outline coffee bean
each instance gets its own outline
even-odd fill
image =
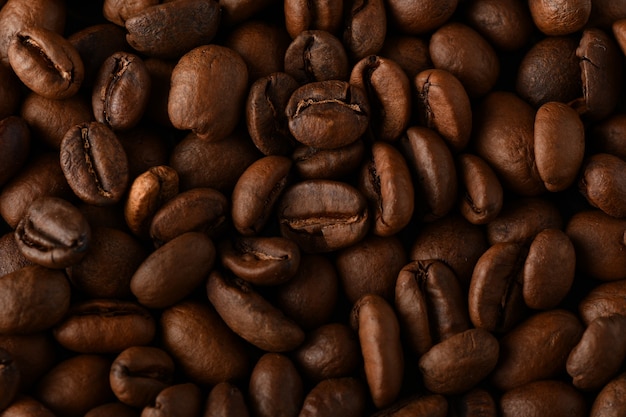
[[[291,37],[295,38],[302,32],[308,30],[322,30],[334,34],[338,32],[342,23],[343,7],[344,1],[335,1],[319,0],[315,1],[287,0],[284,4],[285,26]]]
[[[0,155],[3,155],[0,171],[0,186],[3,185],[20,170],[25,163],[30,149],[30,145],[31,135],[29,127],[25,120],[16,116],[10,116],[0,120]]]
[[[292,361],[286,356],[275,353],[265,353],[258,361],[251,372],[249,384],[250,407],[255,416],[266,417],[283,415],[285,416],[296,415],[302,406],[303,398],[303,383]]]
[[[227,382],[220,382],[211,389],[205,404],[204,417],[249,417],[249,412],[241,390],[234,384]]]
[[[366,390],[362,382],[358,379],[351,377],[343,378],[332,378],[321,381],[314,387],[309,392],[304,400],[299,416],[304,417],[329,417],[338,413],[346,417],[357,417],[362,415],[365,409],[366,395]]]
[[[194,417],[199,415],[202,405],[201,393],[199,387],[192,383],[184,383],[170,386],[162,390],[157,396],[153,405],[145,406],[140,416],[145,417],[164,417],[174,415],[185,417]]]
[[[591,408],[590,416],[595,417],[605,417],[614,416],[626,410],[626,403],[624,400],[624,393],[626,389],[626,374],[621,374],[610,381],[600,392],[595,399]]]
[[[303,84],[317,81],[336,80],[347,80],[349,75],[348,58],[345,49],[340,40],[328,32],[320,30],[307,30],[299,33],[293,40],[284,54],[284,66],[285,72],[292,76],[298,83]]]
[[[500,407],[502,416],[511,417],[534,415],[575,416],[586,416],[587,408],[583,395],[571,386],[561,381],[547,380],[530,383],[506,392],[500,400]]]
[[[573,33],[583,28],[590,17],[592,5],[590,0],[580,0],[566,1],[558,8],[538,0],[533,0],[529,2],[529,9],[535,24],[545,35],[556,36],[565,35]]]

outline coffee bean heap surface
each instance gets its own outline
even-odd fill
[[[317,417],[626,416],[626,54],[626,2],[618,0],[101,0],[0,0],[0,417]]]

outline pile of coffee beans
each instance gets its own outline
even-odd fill
[[[626,416],[626,99],[626,2],[618,0],[0,0],[0,417],[315,417]]]

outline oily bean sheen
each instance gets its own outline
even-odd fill
[[[335,148],[347,145],[357,140],[367,129],[370,117],[370,106],[365,92],[362,88],[351,85],[344,81],[332,80],[308,83],[294,91],[285,110],[288,117],[288,126],[295,139],[306,145],[321,148]]]
[[[107,205],[117,203],[125,192],[129,181],[127,156],[120,142],[113,131],[103,124],[96,121],[75,126],[69,129],[61,143],[60,160],[63,173],[68,183],[76,195],[83,201],[89,204],[100,205]]]
[[[85,255],[90,243],[91,235],[91,229],[86,219],[77,208],[65,200],[53,197],[42,197],[33,202],[15,230],[15,237],[19,250],[28,260],[50,268],[56,268],[61,269],[78,263]]]

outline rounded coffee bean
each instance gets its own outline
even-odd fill
[[[275,353],[265,353],[258,361],[254,367],[250,376],[248,392],[250,399],[250,407],[255,416],[261,417],[284,416],[295,416],[301,408],[304,396],[302,379],[292,361],[286,356]]]
[[[163,310],[160,321],[160,326],[162,333],[163,346],[173,357],[178,367],[194,382],[213,385],[223,381],[242,379],[248,374],[249,362],[247,351],[242,341],[225,324],[213,308],[206,304],[193,301],[185,301]]]
[[[289,158],[282,156],[266,156],[254,162],[242,173],[234,187],[231,198],[232,202],[231,214],[234,226],[242,235],[253,235],[261,232],[273,212],[274,206],[281,194],[288,184],[292,162]]]
[[[60,99],[71,97],[78,92],[84,77],[84,67],[80,55],[70,42],[54,31],[39,27],[31,27],[20,30],[10,42],[8,50],[8,56],[11,66],[21,81],[33,91],[47,98]]]
[[[435,0],[419,1],[415,0],[411,1],[389,0],[388,7],[391,21],[399,28],[401,32],[416,35],[423,34],[433,31],[443,24],[452,16],[456,9],[458,4],[458,0],[451,0],[439,1]]]
[[[518,50],[527,44],[530,40],[534,28],[531,16],[526,3],[521,3],[515,0],[478,0],[466,5],[465,12],[465,17],[470,25],[485,37],[492,45],[498,49],[508,51]]]
[[[500,400],[500,410],[503,417],[549,416],[560,417],[582,417],[587,415],[587,406],[583,395],[570,385],[561,381],[549,380],[533,382],[511,390],[505,393]]]
[[[626,411],[626,373],[622,373],[610,381],[599,393],[595,399],[591,408],[590,417],[617,417]]]
[[[300,84],[304,84],[317,81],[338,80],[347,80],[349,75],[348,58],[345,49],[340,40],[328,32],[320,30],[308,30],[300,33],[295,37],[287,49],[284,56],[284,71],[290,75]]]
[[[471,223],[479,225],[489,223],[495,219],[499,214],[503,204],[503,188],[497,176],[493,170],[483,159],[478,156],[473,154],[466,153],[457,156],[457,172],[459,173],[460,211],[464,218]]]
[[[201,392],[198,386],[192,383],[180,383],[182,384],[173,385],[162,390],[157,396],[153,403],[147,406],[142,410],[141,417],[167,417],[171,416],[182,417],[194,417],[198,416],[202,408],[202,403]]]
[[[249,412],[241,390],[235,385],[229,382],[220,382],[212,388],[206,401],[203,417],[249,417]]]
[[[116,52],[104,61],[95,80],[92,97],[92,108],[97,121],[106,125],[114,130],[127,130],[138,124],[144,113],[148,103],[151,81],[150,75],[144,61],[137,55],[124,52]]]
[[[601,317],[609,317],[616,314],[621,315],[626,315],[626,309],[623,300],[626,293],[626,280],[621,280],[610,282],[599,285],[590,290],[580,302],[578,306],[581,319],[589,326],[593,321]]]
[[[155,321],[151,313],[136,303],[128,301],[92,299],[78,303],[72,306],[63,320],[53,330],[53,334],[57,342],[62,346],[75,352],[86,353],[118,353],[132,346],[146,345],[152,341],[155,335],[156,327]]]
[[[292,38],[296,38],[298,34],[306,30],[323,30],[334,34],[338,32],[342,23],[344,0],[338,0],[333,1],[325,0],[308,1],[298,0],[286,0],[284,4],[285,25],[286,29]]]
[[[235,333],[255,346],[268,352],[286,352],[294,349],[302,343],[305,337],[303,330],[255,290],[245,281],[236,277],[228,277],[223,275],[215,269],[209,276],[206,288],[208,297],[220,316]],[[260,328],[259,323],[264,323]]]
[[[561,229],[563,225],[563,221],[561,213],[555,204],[549,200],[538,198],[520,198],[507,201],[499,215],[487,225],[487,240],[492,244],[505,242],[510,243],[530,244],[537,234],[546,229]]]
[[[344,178],[356,170],[361,165],[365,152],[365,145],[363,140],[360,139],[350,144],[342,147],[331,149],[321,149],[302,145],[297,147],[292,154],[293,166],[294,171],[304,179],[339,179]]]
[[[82,417],[88,411],[94,407],[110,401],[114,399],[109,383],[109,372],[111,364],[111,360],[103,356],[95,355],[77,355],[64,360],[51,369],[39,382],[36,391],[36,396],[43,404],[57,415],[61,415],[69,417]]]
[[[128,171],[128,162],[125,151],[115,134],[104,124],[95,122],[73,126],[65,135],[60,146],[60,160],[63,173],[68,183],[76,195],[84,202],[96,205],[109,205],[120,201],[127,188],[129,178]]]
[[[591,131],[591,137],[594,144],[593,150],[594,149],[601,153],[608,153],[626,160],[626,147],[624,142],[626,139],[626,114],[614,114],[614,115],[595,125]]]
[[[200,46],[191,50],[181,57],[172,73],[168,105],[168,113],[173,126],[182,130],[191,130],[204,139],[216,141],[224,138],[233,132],[240,118],[240,113],[246,98],[248,79],[248,72],[245,62],[237,52],[223,46],[212,44]],[[174,3],[164,5],[177,7]],[[205,94],[210,91],[210,95]]]
[[[130,282],[130,287],[138,302],[146,307],[154,309],[162,309],[170,306],[180,301],[201,285],[215,265],[216,249],[211,239],[203,233],[195,232],[189,232],[176,237],[157,249],[148,256],[136,270]]]
[[[115,359],[112,364],[109,379],[114,395],[123,403],[135,407],[143,407],[152,403],[160,392],[172,383],[174,371],[174,362],[168,354],[159,348],[144,346],[135,346],[122,351]]]
[[[422,71],[433,67],[429,54],[427,41],[419,37],[404,35],[397,35],[389,34],[386,38],[382,49],[379,54],[392,60],[398,64],[405,72],[411,81],[415,76]]]
[[[19,391],[24,392],[30,390],[39,380],[48,371],[57,363],[58,359],[54,341],[47,332],[43,332],[26,335],[7,335],[5,334],[0,336],[0,349],[7,351],[12,358],[19,372]]]
[[[1,348],[0,349],[0,411],[4,410],[11,404],[19,391],[20,385],[20,370],[12,355],[7,351]]]
[[[357,61],[367,56],[377,54],[383,46],[385,37],[387,32],[387,19],[386,15],[385,4],[383,0],[373,0],[366,3],[361,3],[352,1],[348,1],[344,10],[344,20],[343,43],[346,47],[348,54],[353,61]]]
[[[367,201],[359,191],[347,183],[328,180],[309,180],[299,182],[286,190],[279,201],[276,209],[282,235],[296,242],[304,252],[327,252],[350,246],[358,242],[364,238],[368,230],[370,217],[367,206]]]
[[[124,25],[128,33],[126,37],[130,46],[140,52],[150,56],[157,56],[165,58],[175,58],[197,46],[209,44],[217,32],[220,21],[220,9],[217,1],[211,0],[180,0],[175,3],[171,2],[160,4],[156,1],[153,5],[144,8],[131,15],[125,20]]]
[[[530,12],[537,28],[547,35],[552,36],[566,35],[577,31],[583,28],[587,22],[591,14],[592,4],[591,0],[575,0],[563,1],[558,4],[556,4],[541,0],[530,0],[529,5]]]
[[[0,156],[2,154],[0,168],[0,186],[2,186],[22,168],[26,162],[30,150],[31,136],[29,125],[26,120],[16,116],[10,116],[0,120]]]
[[[15,271],[28,265],[33,265],[34,263],[25,258],[19,249],[16,241],[14,232],[12,231],[0,237],[0,251],[3,255],[0,259],[0,277]]]
[[[50,269],[37,265],[30,265],[0,277],[0,290],[3,313],[0,317],[0,334],[27,334],[34,333],[51,328],[64,317],[69,307],[71,289],[63,271]]]
[[[323,148],[335,148],[347,145],[355,141],[364,134],[368,126],[370,117],[370,106],[365,92],[362,88],[351,85],[344,81],[331,80],[310,83],[303,86],[294,91],[285,110],[288,117],[289,130],[298,141],[309,146]]]
[[[582,325],[574,313],[560,309],[556,309],[545,312],[538,313],[525,320],[504,336],[500,341],[500,359],[490,378],[494,386],[500,390],[507,391],[531,382],[558,376],[564,371],[568,355],[574,346],[579,342],[583,332]],[[534,345],[533,349],[527,348]]]
[[[490,392],[482,388],[475,388],[466,393],[459,398],[452,401],[450,405],[452,410],[452,415],[456,417],[468,417],[476,415],[487,417],[497,417],[498,412],[496,403]]]
[[[119,26],[124,26],[125,21],[132,16],[140,12],[144,9],[153,5],[158,4],[158,0],[141,0],[130,3],[120,0],[104,0],[102,11],[103,17]]]
[[[411,175],[405,159],[399,151],[389,143],[378,141],[372,145],[370,160],[365,162],[361,169],[358,187],[370,204],[370,212],[373,219],[372,234],[379,236],[392,236],[409,224],[414,212],[414,190]]]
[[[219,254],[222,265],[239,277],[255,285],[277,285],[288,281],[297,273],[300,263],[300,250],[296,243],[288,239],[280,237],[242,237],[234,240],[226,240],[219,245]]]
[[[626,173],[626,161],[616,156],[603,153],[599,153],[591,156],[587,159],[583,165],[579,187],[580,191],[591,205],[600,209],[604,212],[613,217],[620,218],[626,217],[626,181],[624,181]]]
[[[346,377],[342,378],[334,378],[322,380],[309,391],[305,398],[300,412],[299,417],[330,417],[338,414],[345,417],[358,417],[364,415],[366,404],[366,389],[361,380],[351,377]]]
[[[398,321],[394,311],[388,302],[383,298],[377,295],[368,294],[362,297],[354,304],[351,315],[351,325],[358,333],[364,364],[365,376],[374,405],[378,408],[383,408],[392,404],[397,398],[401,390],[404,370],[404,359],[400,337],[400,331]]]
[[[472,132],[472,110],[466,90],[457,77],[450,72],[442,69],[428,69],[421,72],[415,77],[414,82],[417,92],[417,111],[422,124],[438,132],[450,147],[457,151],[464,149],[468,143]]]
[[[61,269],[78,263],[85,255],[90,243],[91,235],[91,229],[86,219],[77,208],[65,200],[54,197],[43,197],[34,201],[30,206],[15,230],[15,238],[19,249],[28,260],[49,268]]]
[[[23,416],[42,417],[56,417],[56,414],[51,411],[40,402],[32,397],[24,395],[19,395],[3,412],[4,416],[9,417],[19,417]]]
[[[420,372],[422,373],[425,387],[433,393],[446,394],[457,394],[465,392],[472,388],[490,374],[498,362],[499,352],[498,340],[488,331],[481,329],[470,329],[453,336],[435,345],[419,359]]]

